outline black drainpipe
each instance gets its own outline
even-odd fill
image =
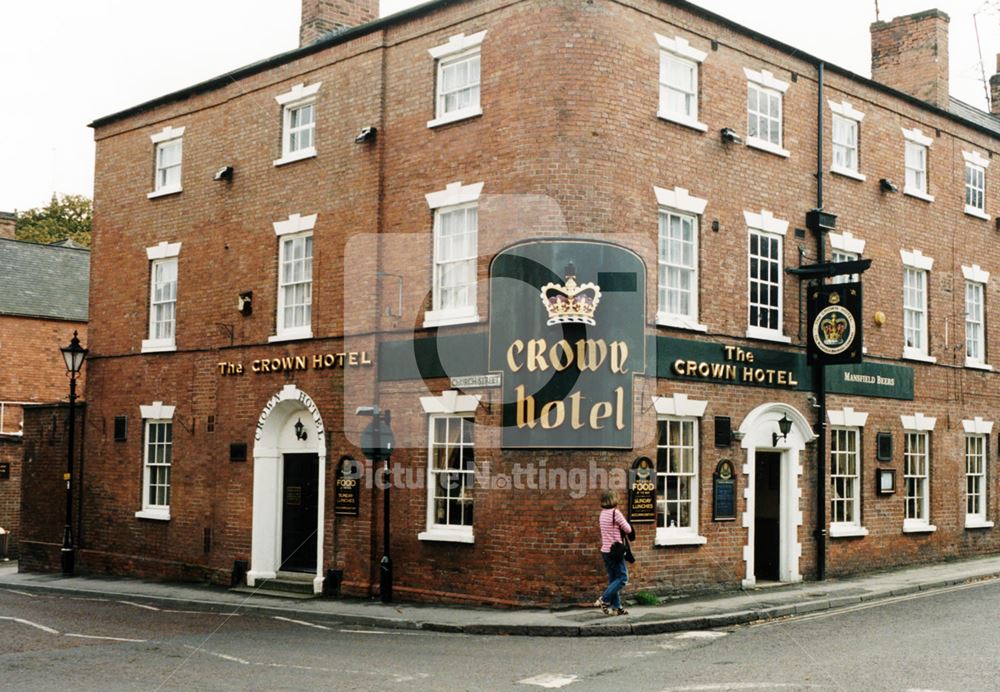
[[[820,364],[813,366],[813,379],[818,419],[816,424],[817,440],[816,453],[817,463],[816,470],[817,510],[815,531],[817,555],[817,580],[825,580],[826,563],[826,411],[825,367]],[[824,130],[823,124],[824,64],[821,60],[818,64],[817,140],[817,193],[816,208],[822,211],[824,202],[823,193],[823,152]],[[825,230],[816,228],[817,246],[817,264],[825,263]]]

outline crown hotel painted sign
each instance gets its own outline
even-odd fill
[[[585,241],[541,240],[511,246],[497,255],[491,264],[490,283],[491,299],[489,369],[502,375],[502,448],[632,448],[633,376],[645,372],[644,310],[645,267],[637,255],[613,244]]]

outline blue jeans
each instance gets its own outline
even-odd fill
[[[628,575],[627,566],[624,558],[616,561],[611,557],[610,553],[605,553],[601,553],[608,576],[608,586],[602,595],[601,599],[615,609],[621,608],[620,593],[621,589],[628,583]]]

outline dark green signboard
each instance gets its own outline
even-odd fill
[[[914,400],[914,368],[906,366],[867,362],[857,364],[828,366],[826,370],[826,388],[828,392],[834,393],[907,400]]]
[[[859,281],[853,283],[813,285],[808,290],[808,319],[807,360],[810,365],[827,365],[862,362],[862,285]]]
[[[490,325],[489,370],[502,374],[502,448],[632,448],[633,375],[645,373],[645,268],[637,254],[611,243],[567,240],[543,240],[523,243],[505,249],[492,260],[490,275]]]

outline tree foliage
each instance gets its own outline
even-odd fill
[[[82,195],[54,195],[48,205],[18,213],[15,229],[15,239],[44,244],[49,244],[69,239],[82,246],[89,247],[91,242],[92,200]]]

